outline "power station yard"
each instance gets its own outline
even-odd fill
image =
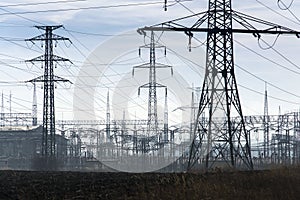
[[[219,171],[207,173],[149,173],[139,174],[117,173],[89,172],[44,172],[22,171],[0,171],[0,199],[103,199],[207,199],[262,199],[266,200],[283,199],[287,200],[292,199],[300,199],[300,167],[297,168],[285,168],[261,171],[233,172],[221,172]]]

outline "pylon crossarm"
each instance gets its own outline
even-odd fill
[[[31,62],[31,63],[40,61],[44,61],[45,59],[44,55],[40,55],[42,56],[39,56],[35,58],[29,60],[25,60],[25,62]]]
[[[49,59],[44,56],[46,55],[42,55],[40,56],[39,56],[30,60],[26,60],[25,62],[32,62],[30,63],[37,62],[43,62],[48,60]],[[55,62],[68,62],[73,63],[70,60],[56,55],[52,55],[52,60]]]
[[[159,63],[156,63],[155,66],[155,68],[172,68],[172,66]]]
[[[156,49],[161,48],[166,48],[166,47],[162,45],[157,42],[155,42],[155,47]],[[139,47],[140,49],[145,48],[146,49],[151,48],[150,44],[147,44]]]
[[[240,24],[246,28],[250,28],[255,31],[256,30],[257,30],[253,24],[252,26],[251,22],[254,23],[261,25],[263,25],[267,27],[265,30],[270,30],[288,32],[299,32],[284,26],[271,22],[257,18],[254,17],[237,11],[233,11],[232,13],[232,17],[236,22]]]
[[[40,35],[29,39],[25,39],[25,41],[32,41],[30,42],[39,41],[46,41],[48,39],[46,34],[42,34]],[[62,40],[66,40],[71,41],[69,40],[71,39],[67,38],[54,34],[52,34],[51,37],[53,41]]]
[[[259,19],[246,14],[235,11],[232,11],[231,15],[233,20],[240,25],[246,29],[240,28],[228,28],[224,29],[218,28],[201,28],[200,26],[207,20],[208,16],[208,12],[204,12],[177,19],[171,21],[165,22],[151,26],[148,26],[138,29],[138,32],[145,34],[145,31],[169,31],[194,32],[218,33],[239,33],[262,34],[288,34],[295,35],[300,38],[300,32],[271,22]],[[196,15],[199,19],[194,24],[189,26],[181,24],[181,21],[191,18],[195,17]],[[263,29],[255,28],[255,26],[251,23],[255,23],[261,25],[263,25],[267,28]]]
[[[147,83],[143,85],[138,88],[146,88],[153,87],[160,88],[164,88],[167,87],[161,84],[157,83],[156,83],[153,85],[149,85],[151,84]]]
[[[254,30],[246,29],[230,29],[210,28],[187,28],[189,27],[184,28],[176,27],[172,28],[158,27],[154,27],[150,26],[152,27],[147,27],[141,28],[145,31],[168,31],[187,32],[195,32],[214,33],[219,33],[223,34],[230,33],[239,33],[258,34],[280,34],[295,35],[298,37],[300,37],[300,31],[286,30],[282,30],[281,27],[272,27],[268,29],[263,29],[259,30],[259,29]]]
[[[42,76],[40,76],[34,79],[27,81],[26,82],[34,83],[37,82],[43,82],[44,78],[43,74]]]
[[[52,56],[53,61],[58,62],[71,62],[69,63],[73,64],[72,61],[71,61],[68,59],[55,55]]]
[[[54,30],[61,28],[65,28],[64,27],[63,25],[58,25],[54,26],[51,26],[51,29]],[[45,30],[50,27],[48,26],[34,26],[35,28]]]
[[[167,28],[167,27],[171,28],[174,27],[186,27],[178,22],[182,21],[189,20],[192,18],[197,18],[197,21],[190,26],[191,27],[198,27],[203,24],[206,20],[208,16],[208,12],[206,11],[198,13],[197,13],[187,16],[179,18],[169,21],[154,25],[153,27],[163,27]]]
[[[72,84],[72,82],[67,79],[57,76],[54,75],[53,80],[55,82],[68,82]]]
[[[46,76],[43,75],[41,76],[40,76],[34,79],[27,81],[25,82],[32,82],[30,83],[41,82],[45,82],[49,81],[48,82],[52,81],[57,82],[68,82],[72,84],[72,82],[66,79],[62,78],[58,76],[53,75],[55,76],[53,76],[53,80],[50,80],[44,77]]]

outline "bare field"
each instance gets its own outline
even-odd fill
[[[203,199],[207,200],[224,199],[262,199],[267,200],[282,199],[286,200],[293,199],[300,199],[300,167],[294,168],[283,168],[263,171],[233,172],[215,172],[202,174],[198,173],[149,173],[139,174],[117,173],[89,172],[43,172],[21,171],[0,171],[0,199],[86,199],[187,199]]]

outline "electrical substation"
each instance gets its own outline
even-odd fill
[[[145,115],[121,110],[119,116],[112,112],[112,100],[114,88],[105,88],[105,98],[101,111],[105,119],[75,119],[57,120],[55,97],[57,83],[76,84],[63,77],[57,76],[55,70],[61,67],[58,63],[68,63],[72,66],[72,60],[55,54],[54,48],[59,42],[72,43],[69,38],[56,34],[59,29],[64,29],[63,25],[47,26],[49,25],[35,26],[42,34],[24,41],[30,43],[39,42],[43,43],[43,54],[33,59],[29,58],[26,63],[42,63],[44,73],[31,80],[24,80],[24,84],[32,84],[32,110],[27,112],[5,112],[3,95],[0,117],[0,169],[27,170],[61,170],[147,172],[183,172],[196,170],[209,171],[217,168],[242,170],[267,169],[278,166],[300,165],[300,112],[296,106],[294,111],[269,115],[269,106],[268,85],[266,84],[264,98],[260,100],[262,107],[262,115],[245,115],[242,109],[243,105],[237,83],[240,77],[236,76],[234,46],[234,34],[243,34],[260,40],[264,35],[300,37],[300,32],[287,27],[236,11],[232,6],[231,0],[208,0],[208,11],[196,13],[150,26],[146,25],[137,29],[136,35],[144,40],[144,44],[136,42],[136,52],[142,60],[141,64],[129,66],[131,73],[128,79],[134,79],[141,73],[145,74],[143,81],[134,90],[138,97],[146,97],[144,104]],[[173,116],[175,112],[170,110],[171,96],[183,95],[169,89],[170,85],[165,84],[159,74],[164,72],[171,80],[177,67],[163,61],[173,52],[160,40],[162,34],[166,33],[170,34],[174,32],[183,34],[188,47],[187,51],[193,51],[192,44],[199,34],[205,35],[205,65],[203,71],[203,80],[199,79],[194,85],[188,89],[189,93],[185,98],[189,105],[181,105],[175,108],[187,113],[174,124]],[[37,91],[38,83],[43,87],[43,104],[38,106]],[[164,1],[164,7],[167,11],[168,1]],[[86,103],[92,99],[85,99]],[[41,119],[37,118],[41,112]]]

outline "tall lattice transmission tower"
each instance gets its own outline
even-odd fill
[[[147,88],[148,90],[148,111],[147,128],[147,132],[149,136],[152,136],[157,135],[158,131],[158,126],[157,105],[157,88],[165,88],[167,87],[159,83],[157,83],[157,79],[156,70],[160,68],[171,68],[171,73],[172,71],[172,67],[167,65],[161,64],[156,62],[156,49],[159,48],[164,48],[166,54],[166,47],[164,46],[159,45],[155,40],[155,35],[153,31],[152,30],[150,37],[150,44],[145,45],[140,47],[139,52],[140,54],[141,52],[141,48],[149,48],[150,50],[150,62],[148,63],[133,67],[133,76],[134,74],[134,70],[140,68],[148,68],[149,70],[149,82],[139,87],[138,92],[139,95],[140,93],[140,88]]]
[[[55,117],[54,94],[55,82],[68,82],[68,80],[62,78],[54,75],[54,62],[58,62],[62,61],[65,62],[70,60],[58,56],[53,54],[53,43],[57,41],[64,40],[69,40],[68,38],[62,37],[53,33],[53,31],[62,27],[62,25],[56,26],[34,26],[41,30],[45,31],[45,33],[30,39],[25,39],[32,42],[36,41],[40,41],[44,42],[44,46],[45,50],[44,55],[39,56],[26,62],[43,62],[44,73],[43,75],[29,81],[27,82],[35,83],[39,82],[43,83],[44,94],[43,103],[43,131],[42,136],[41,155],[46,158],[57,158],[57,153],[55,137]],[[48,159],[44,160],[48,162]]]
[[[235,74],[234,62],[233,37],[233,33],[249,33],[260,39],[262,34],[292,34],[299,36],[300,32],[238,12],[233,10],[231,0],[208,0],[208,10],[203,12],[184,17],[149,27],[140,28],[138,32],[143,33],[147,31],[177,31],[184,32],[189,38],[190,42],[196,32],[203,32],[207,33],[206,58],[206,65],[204,78],[198,112],[195,123],[193,138],[190,150],[189,159],[188,170],[197,165],[204,160],[204,168],[207,170],[219,164],[225,163],[234,168],[245,168],[252,169],[253,167],[249,142],[250,137],[245,128],[245,124],[240,101]],[[233,28],[233,22],[238,23],[240,28]],[[206,120],[201,119],[202,113],[206,113]],[[259,24],[262,28],[258,29],[254,26]],[[204,23],[208,26],[203,27]]]
[[[37,84],[33,83],[33,97],[32,112],[32,124],[33,126],[37,126],[37,98],[36,89],[36,85]]]
[[[269,157],[269,153],[270,149],[269,150],[270,145],[269,136],[269,130],[270,120],[268,110],[268,96],[267,89],[267,85],[266,83],[265,89],[264,106],[264,114],[263,118],[264,132],[264,141],[263,145],[264,151],[264,158],[268,158]]]

